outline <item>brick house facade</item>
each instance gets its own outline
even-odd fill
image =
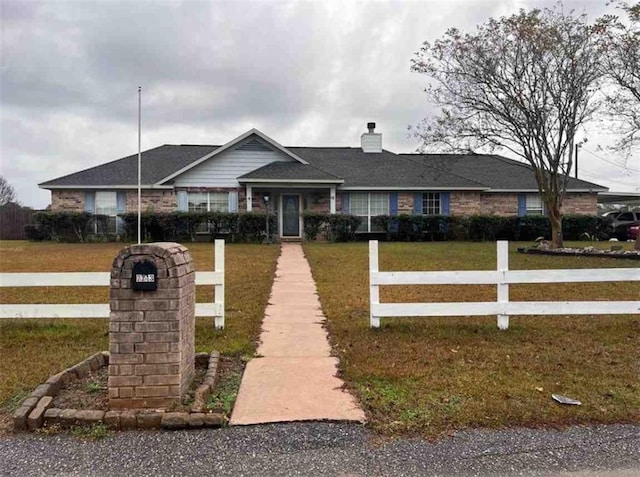
[[[499,156],[470,154],[460,155],[396,154],[382,149],[382,135],[374,132],[375,124],[370,123],[369,132],[362,134],[360,148],[331,147],[327,148],[284,147],[254,128],[222,146],[165,145],[142,153],[142,210],[159,212],[192,211],[264,212],[267,208],[278,217],[278,235],[302,238],[302,223],[299,217],[303,211],[346,213],[362,216],[366,222],[360,231],[371,231],[371,217],[377,215],[417,214],[518,216],[545,213],[537,192],[536,176],[528,165]],[[132,156],[43,183],[40,187],[51,190],[53,211],[86,211],[113,217],[111,228],[118,228],[117,214],[137,211],[137,156]],[[564,214],[596,214],[597,194],[607,188],[569,177],[563,209]]]

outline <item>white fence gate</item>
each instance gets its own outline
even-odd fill
[[[508,270],[508,241],[497,241],[497,270],[473,271],[421,271],[417,272],[403,271],[379,271],[378,250],[378,241],[369,241],[370,325],[378,328],[382,317],[391,317],[414,316],[418,317],[435,316],[478,316],[497,315],[498,328],[503,330],[509,328],[509,315],[588,315],[611,314],[640,314],[640,301],[589,301],[515,302],[509,301],[509,284],[631,281],[640,281],[640,268],[616,268],[548,270]],[[379,287],[385,285],[443,285],[446,284],[490,284],[497,285],[497,302],[413,303],[380,303]]]
[[[61,272],[59,273],[0,273],[0,287],[48,287],[63,286],[68,287],[91,286],[110,286],[110,272]],[[110,304],[1,304],[0,309],[0,319],[19,318],[110,318]],[[225,247],[224,240],[215,240],[215,267],[213,272],[196,272],[195,281],[196,285],[214,285],[214,303],[196,303],[195,312],[197,317],[214,317],[215,328],[224,329],[225,319]]]

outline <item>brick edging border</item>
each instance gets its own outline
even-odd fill
[[[33,431],[47,425],[57,425],[62,428],[103,424],[117,430],[136,429],[178,429],[212,427],[220,427],[226,424],[226,417],[223,411],[207,412],[206,403],[216,384],[220,354],[216,351],[209,353],[197,353],[195,357],[196,364],[207,364],[207,371],[203,384],[197,388],[193,404],[190,412],[173,412],[142,410],[112,410],[108,411],[96,410],[61,409],[52,407],[54,398],[67,383],[84,378],[90,373],[108,365],[110,354],[106,350],[95,354],[75,365],[49,377],[46,382],[38,386],[13,414],[14,431]]]

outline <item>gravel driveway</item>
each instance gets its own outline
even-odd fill
[[[210,475],[214,476],[275,475],[313,476],[319,475],[354,476],[385,475],[393,476],[412,475],[556,475],[572,472],[587,476],[603,475],[623,477],[640,474],[640,425],[616,425],[592,427],[573,427],[564,431],[523,429],[466,431],[433,443],[417,439],[403,439],[378,443],[364,427],[354,424],[318,423],[290,423],[221,429],[166,432],[134,432],[120,433],[99,441],[82,441],[67,435],[51,436],[25,435],[0,439],[0,475],[23,476],[147,476]]]

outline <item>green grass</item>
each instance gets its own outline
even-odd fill
[[[343,377],[364,406],[372,428],[384,434],[433,436],[468,427],[533,426],[559,426],[577,423],[640,422],[640,346],[640,316],[512,317],[509,331],[498,331],[495,317],[383,318],[381,330],[371,330],[368,325],[368,244],[305,244],[305,253],[310,262],[328,324],[335,353],[340,357]],[[380,243],[380,270],[471,270],[496,269],[496,243]],[[640,295],[640,283],[511,285],[511,300],[637,300]],[[381,288],[381,301],[432,302],[496,300],[496,286],[398,286]],[[637,267],[639,262],[596,258],[535,256],[515,253],[518,243],[511,245],[510,269]],[[553,392],[581,399],[583,406],[563,407],[550,400]]]
[[[8,412],[14,396],[23,395],[50,376],[98,351],[108,349],[108,319],[23,319],[19,320],[0,320],[0,412]],[[218,350],[224,355],[253,355],[274,274],[279,247],[275,245],[233,245],[226,246],[226,328],[222,331],[214,329],[212,319],[196,319],[196,351]],[[17,241],[0,241],[0,272],[109,271],[114,257],[124,245],[112,243],[102,244],[76,244],[36,243]],[[108,303],[109,287],[43,287],[39,288],[0,288],[0,303]],[[213,244],[207,243],[187,244],[198,270],[213,270]],[[213,286],[198,286],[197,302],[213,301]]]
[[[219,371],[220,375],[214,391],[209,398],[207,404],[208,408],[214,410],[222,410],[229,418],[238,393],[242,376],[242,372],[247,359],[244,357],[240,359],[236,358],[227,358],[225,362],[221,363],[222,367]]]
[[[71,429],[71,435],[76,438],[84,440],[98,440],[103,439],[113,434],[113,432],[107,425],[100,423],[89,426],[76,426]]]

